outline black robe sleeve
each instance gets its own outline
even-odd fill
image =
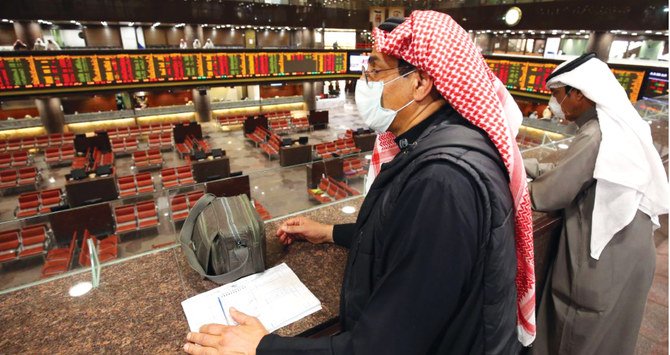
[[[355,229],[355,224],[342,224],[338,225],[334,225],[333,232],[333,240],[335,244],[348,248],[350,247],[353,236]]]
[[[256,350],[258,354],[422,354],[435,351],[436,342],[444,344],[441,336],[447,327],[476,328],[475,317],[461,320],[465,324],[454,324],[455,313],[462,312],[460,302],[470,287],[469,276],[477,258],[478,236],[483,211],[477,191],[464,173],[447,163],[439,163],[423,169],[414,176],[401,193],[396,208],[388,220],[389,226],[383,230],[389,234],[385,242],[389,244],[385,272],[380,278],[358,321],[352,329],[334,336],[314,339],[304,338],[289,338],[271,334],[264,337]]]

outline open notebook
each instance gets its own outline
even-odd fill
[[[283,263],[261,273],[254,274],[190,298],[181,302],[191,331],[197,332],[202,325],[213,323],[235,325],[229,311],[230,307],[234,307],[238,310],[249,315],[257,317],[269,332],[279,329],[321,309],[321,303],[306,287],[286,264]]]

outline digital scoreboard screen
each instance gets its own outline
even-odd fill
[[[502,82],[508,89],[540,94],[549,94],[551,93],[545,85],[546,79],[557,66],[557,64],[551,63],[543,63],[508,60],[486,59],[486,61],[492,71]],[[611,69],[616,78],[624,88],[632,102],[637,101],[642,88],[645,72],[637,70],[629,70]],[[651,85],[651,75],[649,80],[650,84],[645,87],[661,92],[664,87],[667,94],[667,73],[665,78],[660,78]]]
[[[652,98],[669,94],[668,93],[668,73],[659,72],[655,71],[650,71],[647,78],[645,87],[642,96],[646,98]]]
[[[640,93],[644,77],[645,71],[634,71],[626,70],[612,69],[613,74],[622,86],[628,95],[631,102],[636,102]]]
[[[346,74],[348,69],[346,52],[280,52],[238,53],[203,52],[201,53],[166,53],[82,55],[31,56],[19,57],[0,57],[0,90],[15,91],[48,88],[87,86],[93,87],[98,86],[139,83],[166,82],[176,82],[238,78],[297,76],[328,74]]]

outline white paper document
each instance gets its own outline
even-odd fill
[[[190,298],[181,303],[191,331],[197,332],[202,325],[213,323],[235,325],[235,321],[231,317],[229,309],[233,307],[244,313],[258,318],[269,332],[279,329],[321,309],[321,303],[306,287],[286,264],[282,263],[262,273],[254,274]]]

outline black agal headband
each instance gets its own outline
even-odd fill
[[[592,52],[590,53],[586,53],[572,61],[567,64],[549,75],[545,80],[545,84],[553,78],[557,76],[571,71],[593,58],[596,58],[596,54]]]

